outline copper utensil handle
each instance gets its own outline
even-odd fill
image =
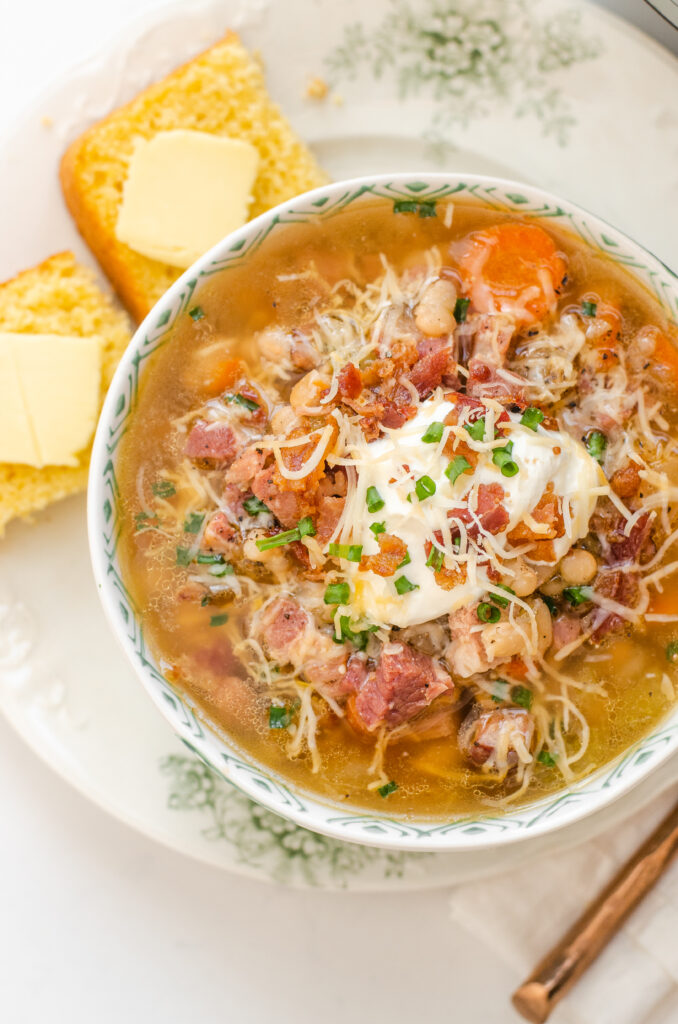
[[[512,995],[513,1005],[523,1017],[535,1024],[541,1024],[547,1020],[554,1007],[600,953],[633,910],[658,880],[678,851],[678,804],[650,837],[625,865],[558,943],[537,966],[532,974]]]

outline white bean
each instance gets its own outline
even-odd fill
[[[431,337],[439,337],[453,331],[455,325],[454,310],[457,296],[456,289],[453,283],[446,279],[440,278],[428,285],[416,307],[414,317],[417,328],[425,334]]]
[[[595,577],[598,567],[596,559],[592,554],[584,549],[573,549],[560,561],[560,570],[562,578],[566,584],[579,586],[589,583]]]

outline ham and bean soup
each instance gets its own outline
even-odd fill
[[[678,510],[677,334],[653,299],[628,274],[549,222],[499,214],[475,203],[428,204],[424,211],[372,198],[322,223],[279,227],[242,266],[208,278],[143,380],[138,410],[120,453],[124,576],[141,613],[147,640],[168,680],[202,707],[206,718],[260,764],[323,798],[401,814],[457,814],[537,797],[589,774],[648,732],[673,705],[678,677]]]

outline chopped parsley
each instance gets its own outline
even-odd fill
[[[465,457],[461,455],[458,455],[451,461],[445,471],[445,474],[453,485],[459,476],[472,468],[471,465]]]
[[[499,608],[494,606],[487,602],[481,602],[477,607],[477,616],[480,621],[486,623],[495,623],[500,620],[501,614]]]
[[[210,619],[210,627],[217,627],[223,625],[227,622],[229,617],[227,613],[221,613],[223,614],[213,615]]]
[[[419,589],[419,585],[413,583],[404,576],[401,576],[396,579],[394,584],[397,593],[401,596],[414,590]]]
[[[183,527],[185,533],[196,534],[199,532],[205,517],[205,515],[200,513],[191,513],[184,522]]]
[[[575,586],[563,589],[563,594],[572,606],[577,606],[592,600],[593,588],[589,586]]]
[[[287,729],[291,724],[295,713],[297,709],[296,701],[293,705],[277,705],[271,704],[269,707],[269,729]]]
[[[378,522],[370,525],[371,532],[376,536],[379,534],[386,532],[385,522]]]
[[[415,492],[419,500],[422,501],[436,493],[436,484],[430,476],[424,475],[415,482]]]
[[[668,662],[674,663],[678,663],[678,640],[673,640],[668,643],[666,647],[666,658]]]
[[[149,515],[149,513],[142,511],[134,515],[135,532],[140,532],[149,529],[157,529],[158,523],[157,517]]]
[[[329,552],[330,556],[345,559],[353,562],[360,563],[362,556],[362,545],[351,545],[332,543],[329,546]]]
[[[520,423],[524,426],[536,432],[538,426],[545,418],[544,413],[536,407],[528,407],[525,410],[521,418]]]
[[[468,310],[470,303],[470,299],[466,298],[457,298],[454,309],[454,317],[458,324],[466,321]]]
[[[546,766],[552,767],[556,765],[556,756],[552,754],[548,751],[543,749],[538,754],[536,760],[540,763]]]
[[[240,393],[236,393],[238,394],[225,396],[226,401],[237,404],[246,409],[252,412],[257,411],[260,407],[259,403],[253,400],[248,398]]]
[[[492,592],[489,596],[491,601],[503,608],[507,607],[509,603],[509,598],[498,595]],[[499,583],[495,586],[510,595],[515,595],[514,590],[506,585]]]
[[[324,603],[328,605],[333,605],[345,604],[349,601],[350,595],[350,588],[348,582],[340,582],[329,584],[326,588],[324,595]]]
[[[189,565],[193,559],[192,553],[189,548],[181,547],[176,547],[176,565],[185,567]]]
[[[596,317],[597,313],[597,303],[589,301],[582,301],[581,306],[581,310],[583,315],[589,317]]]
[[[393,780],[392,780],[378,788],[378,792],[381,797],[385,798],[398,789],[398,784]]]
[[[444,552],[433,545],[426,562],[426,565],[433,568],[434,572],[438,572],[442,569],[444,561]]]
[[[425,443],[436,443],[441,440],[444,429],[444,424],[441,422],[433,422],[428,427],[422,437],[422,441]]]
[[[258,498],[254,496],[250,496],[244,500],[243,505],[246,512],[251,516],[255,516],[261,513],[267,513],[270,511],[267,505]]]
[[[153,483],[151,489],[154,496],[164,498],[168,498],[176,494],[176,489],[173,483],[168,480],[160,480]]]
[[[511,698],[514,704],[516,704],[528,710],[531,708],[533,700],[533,694],[531,690],[521,685],[516,685],[511,691]]]
[[[509,441],[504,447],[493,449],[492,462],[500,469],[503,476],[510,477],[515,476],[519,470],[517,463],[511,459],[513,447],[513,442]]]
[[[377,512],[384,507],[385,502],[379,493],[376,487],[371,486],[367,489],[366,496],[366,503],[368,510],[368,512],[373,513]]]
[[[604,453],[607,446],[607,438],[600,430],[592,430],[584,438],[585,445],[590,455],[600,463],[603,461]]]
[[[486,423],[485,425],[485,417],[480,417],[473,422],[464,424],[464,428],[469,434],[473,440],[480,441],[484,439]]]
[[[198,321],[204,318],[205,314],[203,308],[197,304],[196,306],[189,310],[189,315],[194,321]]]

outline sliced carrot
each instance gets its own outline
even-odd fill
[[[203,385],[212,393],[218,394],[232,387],[238,379],[242,377],[246,367],[242,360],[234,358],[225,358],[220,354],[213,360],[207,361],[204,370]]]
[[[538,225],[519,222],[506,222],[468,236],[459,263],[464,291],[468,294],[478,312],[503,312],[514,316],[523,326],[542,320],[555,305],[556,289],[560,288],[566,272],[565,264],[549,234]]]
[[[658,333],[656,339],[652,362],[666,368],[674,382],[678,383],[678,348],[663,334]]]

